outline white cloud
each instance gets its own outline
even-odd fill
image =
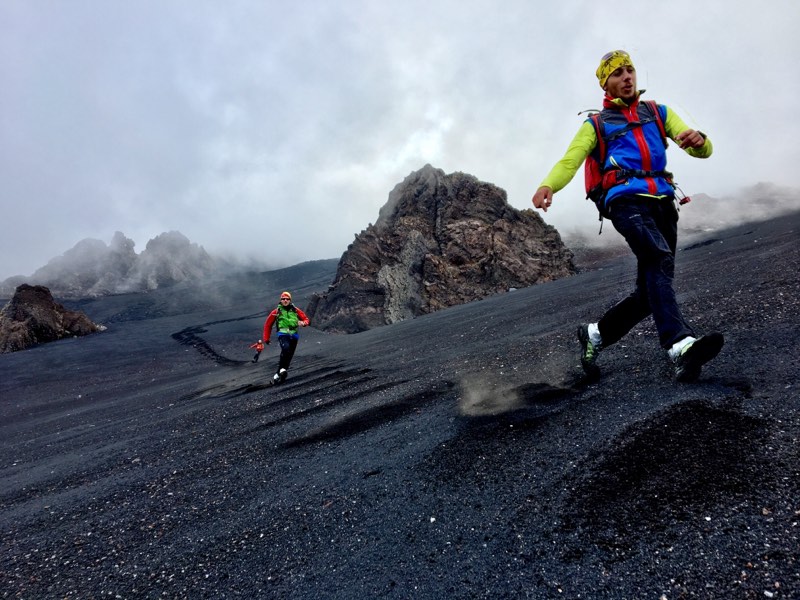
[[[409,173],[429,163],[448,172],[464,171],[507,190],[510,204],[525,209],[539,181],[561,155],[581,121],[579,110],[600,105],[601,93],[593,74],[600,55],[614,47],[630,50],[648,95],[668,104],[714,140],[716,154],[707,161],[691,160],[672,149],[671,166],[687,193],[725,194],[763,180],[793,186],[800,128],[793,110],[800,87],[795,61],[800,49],[794,29],[800,18],[800,4],[778,0],[753,8],[721,1],[640,2],[618,12],[594,2],[561,3],[445,1],[250,2],[35,2],[10,0],[0,4],[0,205],[5,218],[0,244],[0,278],[31,272],[87,236],[109,240],[117,229],[134,239],[140,252],[150,237],[175,229],[212,252],[229,252],[274,263],[339,256],[357,233],[375,220],[391,189]],[[582,224],[594,231],[596,224],[578,178],[557,196],[545,219],[563,230]]]

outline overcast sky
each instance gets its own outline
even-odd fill
[[[27,275],[89,236],[109,243],[116,230],[133,239],[138,253],[153,236],[176,229],[209,251],[278,265],[340,256],[356,235],[375,219],[393,187],[427,162],[447,172],[462,171],[507,190],[510,205],[529,209],[532,193],[568,144],[581,122],[580,110],[600,106],[602,94],[594,74],[601,55],[614,48],[629,50],[648,96],[672,107],[688,124],[709,134],[716,152],[709,160],[690,159],[673,146],[670,165],[685,192],[724,196],[761,181],[796,187],[800,164],[800,67],[800,2],[792,0],[741,3],[719,0],[641,1],[618,5],[596,1],[348,0],[331,1],[3,0],[0,4],[0,277]],[[584,227],[596,231],[596,215],[584,196],[580,172],[544,217],[561,231]]]

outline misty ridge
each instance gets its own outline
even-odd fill
[[[702,193],[692,194],[690,202],[680,208],[679,236],[681,242],[689,243],[712,232],[730,228],[744,223],[762,221],[800,209],[800,189],[781,186],[767,182],[760,182],[743,189],[732,195],[716,197]],[[604,259],[629,252],[624,240],[614,229],[608,221],[602,229],[602,235],[597,235],[600,227],[599,221],[596,226],[570,228],[561,232],[564,241],[576,255],[576,265],[586,268]]]
[[[82,240],[62,255],[51,260],[28,277],[20,275],[11,277],[0,283],[0,296],[10,296],[21,283],[47,286],[54,295],[66,298],[82,298],[151,291],[170,287],[183,282],[201,282],[220,274],[249,268],[243,263],[235,263],[227,259],[209,255],[202,246],[192,242],[179,231],[165,232],[148,241],[143,251],[137,255],[134,249],[136,243],[117,230],[108,245],[101,240],[89,238]]]
[[[88,298],[119,294],[146,292],[167,288],[183,283],[199,285],[206,284],[213,290],[213,281],[228,274],[271,270],[277,267],[233,257],[212,256],[200,245],[191,241],[179,231],[165,232],[148,241],[141,253],[136,254],[134,241],[117,230],[108,244],[99,239],[85,238],[60,256],[54,258],[29,276],[15,275],[0,282],[0,297],[10,297],[22,283],[47,286],[55,296],[66,298]],[[716,198],[702,193],[692,195],[692,201],[680,210],[680,231],[683,242],[746,222],[765,220],[800,208],[800,190],[761,182],[730,196]],[[579,270],[593,268],[607,259],[626,254],[628,248],[609,222],[598,236],[600,225],[590,217],[574,227],[560,232],[563,242],[575,254],[575,265]],[[391,193],[388,201],[379,214],[384,215],[392,208]],[[591,216],[594,209],[587,203],[586,212]],[[331,257],[317,257],[322,261]]]

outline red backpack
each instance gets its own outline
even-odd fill
[[[605,197],[608,190],[615,185],[623,182],[632,176],[662,176],[672,182],[672,174],[666,171],[654,172],[632,171],[625,171],[618,169],[611,169],[604,172],[603,168],[606,158],[608,138],[605,134],[605,129],[600,112],[595,112],[589,117],[594,127],[597,139],[597,144],[585,161],[584,166],[586,197],[595,203],[600,213],[600,217],[607,216],[605,208]],[[649,100],[645,102],[650,108],[655,117],[665,148],[668,144],[665,128],[655,101]],[[645,122],[637,121],[630,123],[623,133],[633,127],[642,126]]]

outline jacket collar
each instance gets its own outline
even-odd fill
[[[642,89],[638,91],[636,96],[630,105],[620,98],[614,98],[606,93],[603,102],[603,107],[606,108],[617,109],[634,108],[638,104],[641,97],[645,92],[646,90]]]

